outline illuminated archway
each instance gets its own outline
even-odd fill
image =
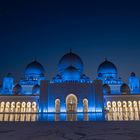
[[[21,112],[20,108],[21,110],[21,103],[19,102],[16,103],[16,107],[15,111],[16,113],[20,113]]]
[[[132,101],[128,101],[128,110],[129,112],[133,112],[133,105]]]
[[[118,100],[117,105],[118,110],[116,111],[121,112],[122,112],[122,103],[123,102],[119,101]]]
[[[136,113],[138,110],[138,105],[137,101],[133,101],[133,109]]]
[[[66,110],[68,113],[72,113],[77,112],[77,101],[78,103],[77,98],[74,94],[69,94],[66,98]]]
[[[32,102],[32,112],[35,113],[37,112],[37,103],[36,102]]]
[[[21,105],[21,112],[24,113],[26,112],[26,102],[22,102]]]
[[[112,110],[113,112],[117,112],[117,105],[116,101],[112,101]]]
[[[26,113],[31,113],[31,104],[32,106],[31,102],[27,102],[26,106],[27,108],[26,109]]]
[[[10,102],[6,102],[5,111],[5,112],[9,113],[10,109]]]
[[[55,102],[55,112],[58,113],[60,112],[60,99],[56,99]]]
[[[86,113],[88,112],[88,101],[85,97],[85,99],[83,99],[83,112]]]
[[[106,108],[107,111],[112,112],[112,106],[110,101],[107,101]]]
[[[5,102],[1,102],[0,105],[0,111],[2,114],[5,110]]]
[[[15,102],[11,102],[11,112],[10,110],[11,113],[15,112],[16,103]]]

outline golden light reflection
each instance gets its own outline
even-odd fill
[[[17,121],[22,121],[20,122],[29,121],[37,121],[37,114],[11,114],[7,113],[9,114],[6,113],[4,114],[0,114],[0,121],[12,121],[10,122]]]

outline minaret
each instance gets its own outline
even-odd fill
[[[14,84],[14,80],[11,73],[9,73],[4,77],[3,82],[3,89],[2,87],[3,93],[8,94],[12,94],[13,84]]]

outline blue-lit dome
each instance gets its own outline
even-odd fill
[[[12,73],[9,73],[5,76],[8,78],[12,78],[12,76],[13,78]]]
[[[100,64],[97,71],[98,75],[98,77],[111,78],[116,78],[117,76],[117,69],[115,65],[111,62],[107,60],[104,61],[104,62]]]
[[[57,74],[55,78],[56,79],[62,79],[61,75]]]
[[[25,76],[28,77],[40,77],[44,76],[44,71],[45,71],[43,67],[40,63],[35,60],[35,61],[32,62],[28,64],[26,68],[25,69]]]
[[[83,63],[81,59],[77,54],[71,52],[66,54],[65,54],[60,60],[58,64],[58,69],[60,74],[61,73],[67,68],[70,66],[72,66],[76,68],[79,72],[83,72]]]
[[[63,80],[69,81],[74,80],[75,81],[80,80],[81,74],[78,70],[79,69],[74,68],[76,67],[70,66],[69,67],[65,69],[62,75]]]
[[[88,77],[84,74],[80,76],[82,77],[79,79],[84,80],[90,80],[89,77]]]
[[[136,77],[136,75],[133,71],[131,74],[131,77]]]

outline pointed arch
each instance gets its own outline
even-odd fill
[[[83,112],[86,113],[88,112],[88,101],[85,97],[83,100]]]
[[[76,95],[72,94],[69,94],[66,98],[66,111],[72,113],[77,112],[77,105],[78,101]]]
[[[55,113],[60,113],[60,99],[56,99],[55,102]]]

